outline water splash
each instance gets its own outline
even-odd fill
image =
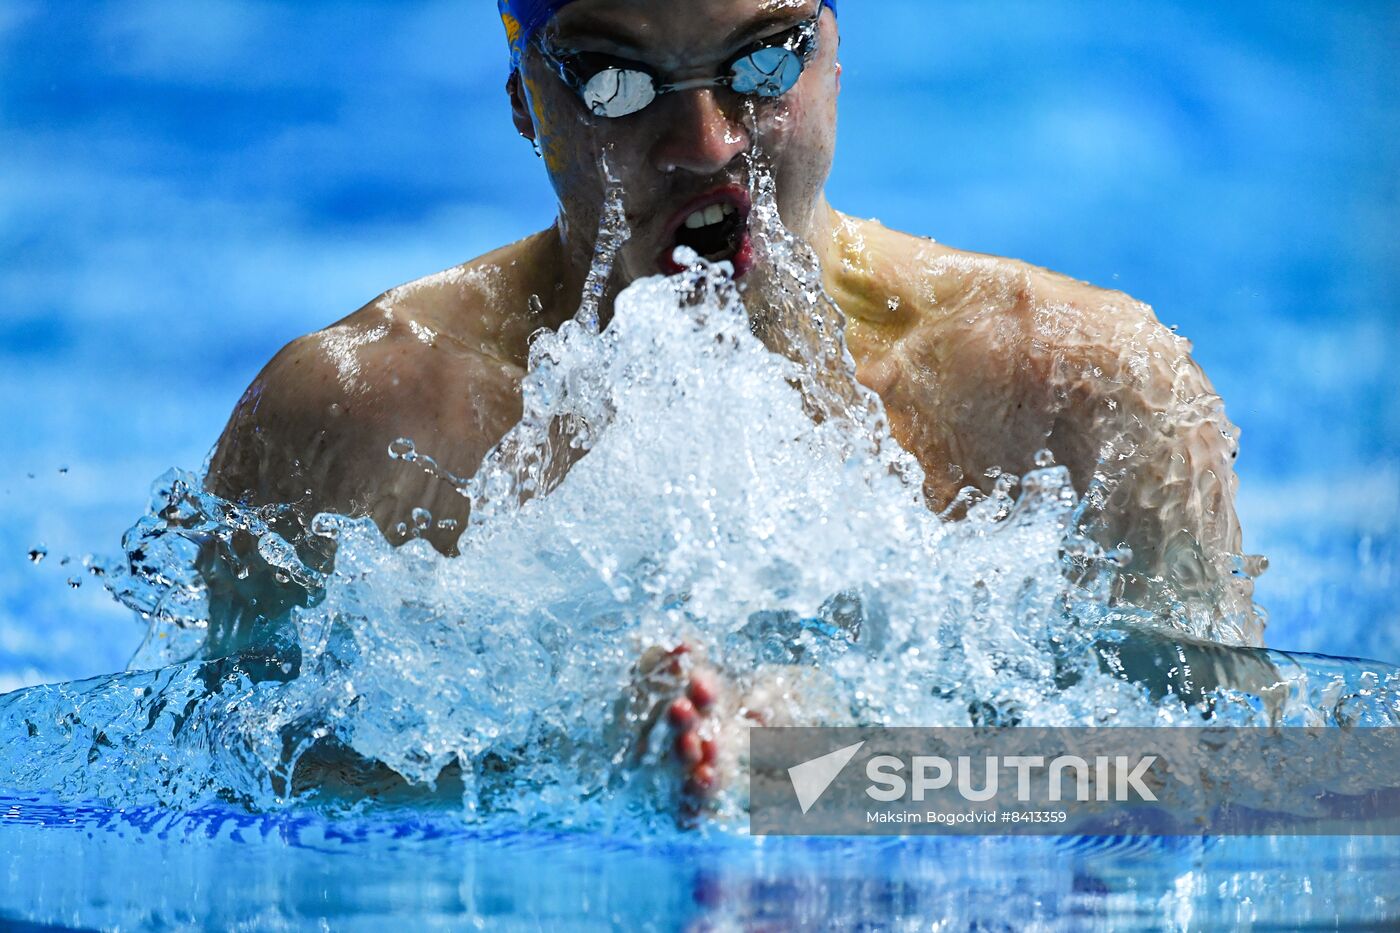
[[[753,329],[768,348],[796,364],[796,376],[811,417],[820,422],[835,420],[843,423],[852,442],[868,446],[873,455],[901,479],[906,488],[914,490],[922,487],[923,473],[916,460],[893,439],[880,397],[857,380],[855,361],[845,341],[846,317],[823,286],[819,261],[811,246],[790,232],[780,219],[775,178],[755,151],[748,156],[751,204],[750,229],[768,279],[756,308],[750,308]]]
[[[589,333],[597,333],[600,328],[600,307],[606,295],[617,255],[630,236],[630,229],[627,222],[622,184],[612,171],[605,156],[600,163],[605,183],[604,205],[598,233],[595,240],[594,258],[585,281],[580,308],[574,319]]]
[[[520,422],[488,453],[472,479],[454,484],[470,502],[470,525],[481,526],[501,511],[510,512],[528,499],[548,494],[563,477],[574,460],[591,446],[593,426],[605,413],[587,412],[559,404],[571,394],[569,379],[559,368],[560,357],[571,352],[587,355],[599,341],[601,302],[605,299],[617,255],[632,233],[626,219],[623,188],[604,159],[601,166],[606,184],[604,207],[595,241],[594,259],[585,281],[580,307],[574,318],[563,323],[556,332],[536,335],[529,348],[529,374],[522,391],[524,411]]]
[[[676,779],[637,739],[648,710],[629,707],[638,659],[651,647],[687,643],[706,656],[739,696],[764,690],[785,721],[903,725],[1198,724],[1203,703],[1231,722],[1397,723],[1394,671],[1330,669],[1313,660],[1251,655],[1256,670],[1287,668],[1289,688],[1261,696],[1227,677],[1208,697],[1166,685],[1155,693],[1131,677],[1131,652],[1152,612],[1113,601],[1121,556],[1105,552],[1082,532],[1083,507],[1064,468],[1043,457],[1025,477],[1000,476],[988,495],[969,490],[952,517],[925,509],[920,468],[892,439],[879,399],[859,384],[842,335],[844,317],[823,291],[812,252],[782,228],[770,179],[755,171],[755,224],[779,286],[757,316],[726,270],[692,256],[682,275],[638,281],[621,294],[605,332],[586,297],[578,317],[532,343],[522,419],[462,487],[474,506],[455,559],[442,558],[420,539],[394,550],[368,519],[299,516],[291,507],[243,508],[203,492],[196,476],[172,471],[157,487],[150,514],[126,536],[127,561],[107,575],[111,591],[150,622],[132,673],[0,697],[1,784],[122,800],[186,805],[216,797],[263,809],[297,798],[354,806],[371,792],[447,794],[471,812],[566,824],[664,813]],[[611,263],[620,240],[602,235],[594,272]],[[408,441],[400,441],[392,454],[433,467]],[[719,803],[731,815],[743,806],[737,790]],[[1199,664],[1234,665],[1205,649]],[[622,233],[614,212],[603,233]]]

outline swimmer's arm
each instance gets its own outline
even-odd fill
[[[301,558],[320,571],[328,569],[324,541],[305,548],[303,526],[319,512],[371,517],[395,544],[393,529],[398,521],[411,521],[412,502],[429,502],[431,477],[387,457],[388,440],[379,441],[390,427],[380,417],[375,400],[383,401],[387,393],[356,392],[342,383],[333,351],[356,344],[345,335],[321,333],[292,342],[269,363],[240,400],[212,455],[205,481],[207,491],[243,506],[293,505],[292,515],[279,512],[273,529],[298,547]],[[201,653],[206,657],[223,657],[247,649],[250,640],[271,631],[265,620],[283,618],[292,607],[306,604],[306,589],[279,577],[257,554],[258,540],[247,534],[236,534],[223,543],[210,538],[202,548],[197,562],[208,593],[209,629]],[[446,554],[454,548],[456,538],[431,528],[427,540]],[[361,375],[374,368],[374,354],[358,357]]]
[[[1021,262],[920,245],[913,261],[891,267],[920,269],[884,318],[866,313],[855,333],[876,349],[866,351],[860,378],[883,397],[896,438],[919,457],[925,469],[925,490],[934,508],[945,509],[966,485],[989,492],[998,471],[1021,475],[1033,468],[1036,451],[1048,448],[1068,471],[1080,496],[1106,489],[1105,506],[1091,532],[1104,547],[1128,546],[1133,554],[1127,598],[1136,599],[1155,577],[1191,594],[1224,593],[1224,601],[1249,601],[1250,580],[1232,575],[1229,561],[1199,558],[1240,553],[1242,536],[1234,505],[1236,440],[1209,382],[1189,354],[1189,345],[1161,325],[1148,307],[1121,293],[1101,289]],[[890,283],[876,283],[873,294],[884,295]]]
[[[1242,546],[1242,532],[1235,508],[1237,436],[1208,378],[1190,355],[1190,345],[1161,326],[1149,308],[1117,293],[1101,292],[1102,302],[1079,319],[1085,326],[1066,327],[1044,363],[1055,370],[1050,384],[1063,393],[1065,404],[1058,410],[1048,446],[1070,469],[1079,491],[1102,500],[1103,508],[1095,511],[1094,536],[1104,546],[1126,545],[1133,553],[1125,580],[1127,598],[1141,597],[1164,581],[1177,595],[1202,599],[1224,615],[1242,621],[1246,641],[1262,644],[1262,632],[1249,609],[1253,581],[1234,572]]]

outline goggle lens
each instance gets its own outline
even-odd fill
[[[781,96],[791,90],[802,76],[803,62],[797,53],[784,47],[769,47],[760,49],[735,61],[732,66],[731,89],[742,94],[772,98]]]
[[[656,83],[651,75],[641,71],[617,68],[607,68],[594,75],[581,89],[581,95],[584,103],[594,115],[609,118],[618,118],[641,111],[651,104],[657,97]]]

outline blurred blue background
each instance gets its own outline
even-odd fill
[[[0,0],[0,690],[121,668],[143,631],[80,566],[84,555],[116,553],[121,533],[143,510],[150,481],[172,464],[198,470],[241,390],[282,343],[345,315],[388,287],[446,267],[548,224],[553,202],[540,166],[507,118],[504,42],[490,0],[439,2],[175,0]],[[1400,659],[1397,535],[1400,511],[1400,255],[1400,5],[1393,2],[1241,2],[856,0],[842,9],[844,81],[841,140],[829,194],[838,208],[968,249],[1011,255],[1135,294],[1191,339],[1244,435],[1240,468],[1247,549],[1273,558],[1259,595],[1273,615],[1272,646]],[[43,543],[50,557],[35,566],[27,552]]]

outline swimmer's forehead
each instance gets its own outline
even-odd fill
[[[792,25],[811,16],[820,7],[820,0],[683,0],[683,7],[677,7],[677,0],[575,0],[557,13],[547,29],[553,42],[580,46],[597,44],[637,52],[645,52],[673,44],[679,39],[693,45],[698,43],[694,27],[702,24],[705,28],[701,40],[704,45],[728,48]]]

